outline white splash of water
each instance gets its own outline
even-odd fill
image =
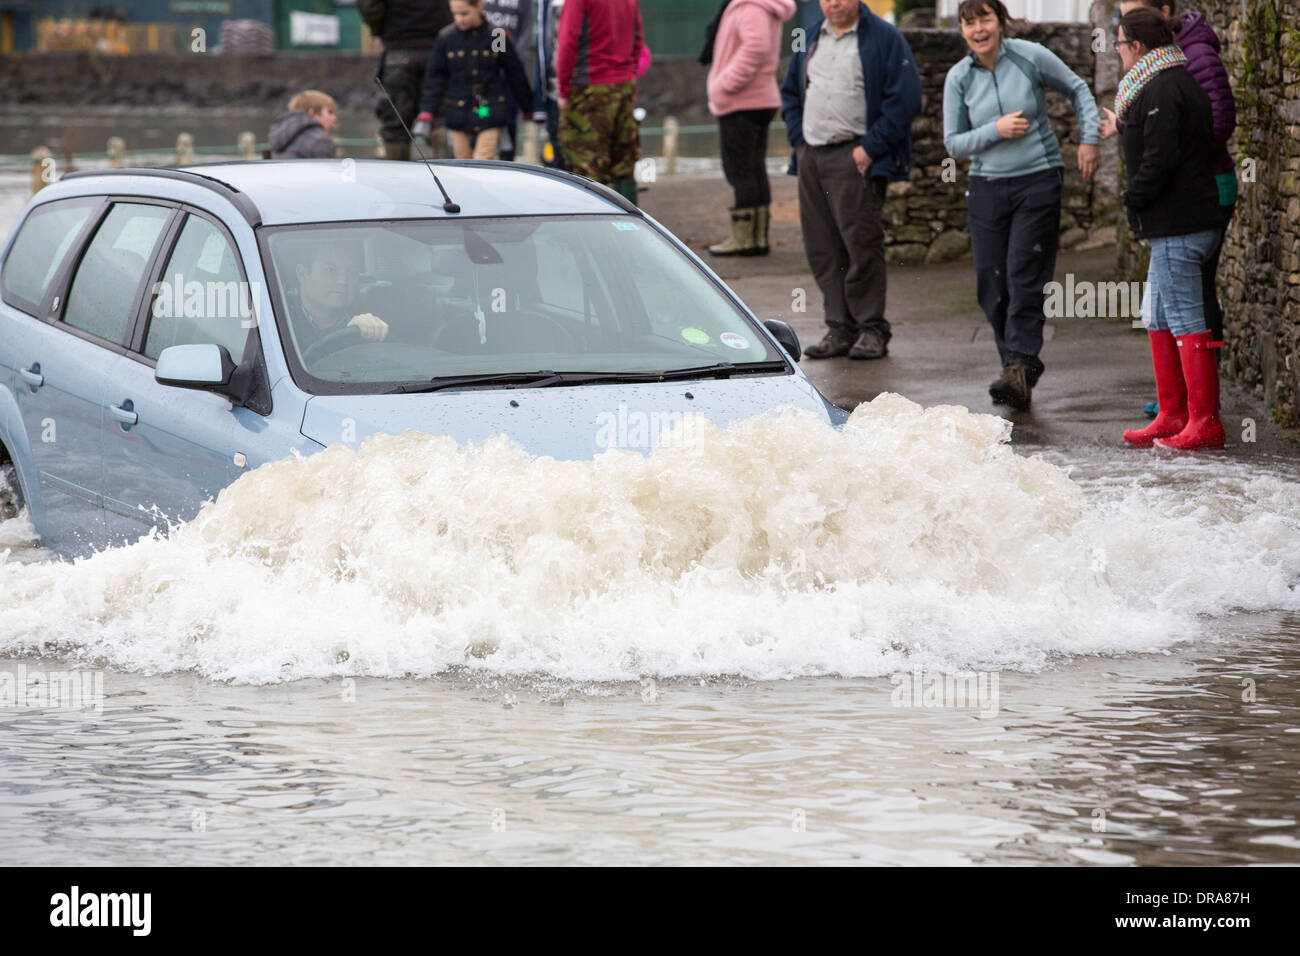
[[[1234,497],[1142,482],[1087,494],[1058,467],[1012,451],[1006,421],[950,405],[925,409],[894,394],[860,407],[841,432],[798,413],[762,416],[724,430],[695,421],[690,443],[668,443],[648,457],[615,450],[581,463],[532,458],[501,436],[466,448],[447,438],[411,433],[266,465],[240,479],[170,538],[148,540],[70,564],[0,562],[0,654],[56,653],[146,672],[192,670],[211,678],[256,682],[343,675],[431,675],[455,666],[499,675],[543,673],[577,681],[736,674],[762,679],[831,674],[868,677],[914,666],[1037,669],[1054,656],[1159,650],[1202,633],[1197,615],[1241,609],[1300,608],[1300,486],[1270,477],[1242,477]]]

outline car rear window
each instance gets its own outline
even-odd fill
[[[32,314],[36,314],[60,266],[99,200],[90,198],[57,201],[35,207],[23,223],[5,261],[0,282],[4,300],[9,304]]]
[[[172,211],[169,207],[130,203],[117,203],[104,219],[81,261],[69,290],[63,320],[66,325],[85,331],[116,344],[124,344],[137,294],[154,247]]]

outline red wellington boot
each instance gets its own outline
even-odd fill
[[[1220,347],[1222,343],[1212,342],[1212,332],[1206,331],[1178,337],[1179,355],[1187,391],[1188,422],[1178,434],[1153,442],[1157,447],[1184,450],[1204,448],[1224,448],[1225,433],[1219,417],[1220,394],[1217,361],[1214,349]]]
[[[1169,330],[1149,331],[1152,361],[1158,396],[1158,415],[1146,428],[1124,431],[1123,438],[1127,444],[1142,447],[1151,447],[1154,439],[1171,437],[1183,430],[1187,423],[1187,392],[1178,344]]]

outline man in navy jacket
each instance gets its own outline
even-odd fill
[[[823,295],[828,332],[822,341],[804,350],[810,359],[845,355],[857,359],[884,358],[891,333],[885,314],[886,272],[881,214],[888,181],[907,181],[910,172],[911,124],[921,106],[921,82],[911,51],[900,32],[856,0],[819,0],[824,16],[803,39],[797,32],[795,47],[782,87],[782,110],[793,152],[789,173],[798,175],[801,225],[808,262]]]

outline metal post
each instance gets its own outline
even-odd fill
[[[679,122],[675,116],[670,116],[665,119],[664,126],[664,145],[665,175],[670,176],[675,174],[678,150]]]
[[[540,125],[531,121],[522,121],[519,126],[520,136],[522,140],[520,153],[522,161],[527,164],[541,165],[540,132]]]

